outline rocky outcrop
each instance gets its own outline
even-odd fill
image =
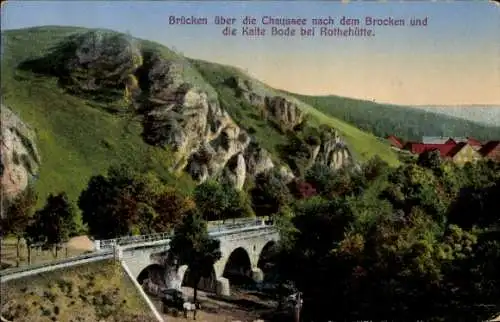
[[[296,178],[292,171],[287,167],[285,166],[281,166],[279,169],[279,174],[282,180],[287,184],[291,182]]]
[[[248,174],[247,171],[247,165],[245,161],[244,157],[242,153],[233,156],[229,161],[224,169],[221,179],[225,182],[230,184],[240,191],[243,187],[246,180]]]
[[[222,174],[222,170],[227,167],[226,172],[233,173],[237,177],[232,181],[239,182],[244,179],[240,177],[245,175],[246,171],[243,173],[241,169],[242,165],[242,159],[238,155],[244,151],[250,142],[250,138],[244,131],[234,124],[229,125],[221,128],[218,135],[211,135],[204,138],[205,142],[201,142],[201,146],[191,154],[188,161],[187,170],[197,181],[202,182],[210,178],[218,177]],[[233,162],[227,163],[233,158]],[[214,139],[209,140],[210,136]]]
[[[270,154],[268,151],[262,148],[255,142],[250,142],[243,153],[241,153],[229,160],[228,165],[225,169],[222,178],[225,182],[232,183],[237,189],[241,189],[245,183],[246,177],[254,177],[275,167]]]
[[[232,88],[233,88],[237,97],[241,97],[248,101],[250,104],[260,108],[263,110],[263,114],[270,120],[274,122],[284,131],[291,130],[304,121],[305,117],[305,113],[294,103],[281,96],[276,96],[260,95],[252,88],[252,84],[247,80],[244,80],[238,77],[231,77],[226,80],[226,84]]]
[[[77,95],[87,95],[92,92],[91,100],[115,99],[113,92],[135,108],[134,112],[143,116],[143,138],[147,143],[160,147],[168,147],[174,151],[176,160],[174,170],[185,170],[201,183],[209,178],[223,177],[233,183],[237,187],[242,187],[247,175],[245,153],[251,139],[246,132],[240,128],[220,106],[217,97],[211,96],[204,90],[185,81],[182,68],[190,68],[187,62],[180,59],[166,59],[157,51],[148,46],[142,47],[130,37],[114,33],[93,31],[73,36],[65,40],[52,53],[40,60],[23,64],[40,71],[40,66],[50,65],[50,72],[60,77],[61,83]]]
[[[258,146],[246,132],[236,124],[224,109],[220,106],[216,91],[207,84],[199,83],[202,78],[193,70],[185,71],[191,67],[187,60],[166,58],[150,44],[137,42],[131,37],[114,33],[94,31],[69,37],[52,53],[43,59],[29,63],[40,71],[48,65],[51,73],[60,77],[61,83],[78,95],[91,95],[86,98],[103,101],[124,98],[124,102],[135,108],[127,110],[142,116],[144,141],[152,145],[173,150],[175,158],[173,171],[185,170],[200,183],[210,178],[215,178],[229,182],[240,190],[247,179],[274,168],[275,164],[266,150]],[[305,115],[295,102],[281,95],[263,94],[250,81],[240,77],[229,77],[225,83],[235,90],[234,94],[262,111],[262,116],[273,122],[283,131],[296,130],[297,126],[304,123]],[[334,137],[320,141],[319,145],[313,147],[311,163],[321,162],[335,169],[347,164],[351,157],[349,151],[341,141]],[[286,167],[279,170],[287,181],[293,179],[293,173]],[[186,80],[186,75],[190,75],[194,81]]]
[[[98,98],[107,102],[122,98],[131,91],[136,83],[134,73],[142,63],[142,55],[135,41],[130,37],[112,32],[98,30],[70,36],[65,39],[48,55],[42,58],[23,62],[19,67],[35,72],[56,75],[60,80],[60,84],[71,92],[83,95],[89,95],[93,98]]]
[[[280,126],[282,130],[291,130],[303,122],[305,118],[305,114],[301,110],[296,104],[289,101],[283,97],[277,96],[271,97],[266,97],[264,106],[267,112],[268,112],[267,117],[276,122]]]
[[[332,130],[323,132],[320,144],[311,147],[311,152],[310,165],[317,163],[325,165],[335,170],[354,164],[354,161],[351,153],[346,143],[342,139],[336,130]]]
[[[41,160],[35,142],[35,132],[30,128],[15,114],[6,106],[2,104],[1,109],[1,181],[3,197],[9,200],[15,197],[25,190],[30,180],[37,175]]]
[[[247,170],[248,174],[254,177],[258,174],[264,172],[273,168],[274,164],[268,151],[260,147],[256,142],[252,142],[245,151],[244,158],[247,166]]]

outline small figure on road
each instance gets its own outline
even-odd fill
[[[184,302],[183,307],[185,319],[186,318],[188,317],[188,313],[189,311],[193,311],[193,319],[196,320],[196,317],[197,309],[199,306],[199,304],[196,304],[188,302]]]

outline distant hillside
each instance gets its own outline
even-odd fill
[[[416,109],[423,110],[434,113],[444,114],[445,115],[467,120],[486,125],[500,127],[500,106],[491,105],[489,106],[415,106]]]
[[[419,140],[423,136],[447,136],[460,137],[471,136],[483,140],[492,140],[500,138],[500,121],[498,126],[490,126],[451,116],[430,112],[428,108],[424,110],[415,108],[377,103],[336,96],[316,96],[294,95],[299,99],[313,106],[324,113],[350,123],[359,128],[373,133],[381,138],[391,134],[396,135],[406,140]],[[498,116],[495,111],[493,117]]]
[[[2,31],[2,59],[1,78],[3,103],[34,131],[36,147],[40,154],[39,173],[33,177],[42,203],[49,193],[66,192],[74,202],[91,176],[104,173],[110,165],[123,163],[142,171],[154,171],[171,184],[185,191],[190,191],[196,183],[211,178],[228,181],[239,187],[258,173],[277,166],[290,176],[289,169],[297,171],[316,162],[322,162],[335,168],[350,162],[361,162],[377,155],[392,165],[398,164],[398,158],[389,146],[374,136],[325,113],[291,95],[282,93],[250,77],[236,68],[188,59],[157,43],[106,30],[51,26]],[[292,161],[285,148],[292,140],[302,140],[301,162]],[[9,162],[18,162],[13,154]]]

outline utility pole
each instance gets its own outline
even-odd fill
[[[300,322],[300,316],[302,305],[302,299],[301,292],[298,292],[296,298],[295,308],[294,313],[294,322]]]

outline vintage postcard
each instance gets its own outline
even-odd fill
[[[1,297],[1,321],[186,321],[298,321],[500,321],[500,4],[494,1],[1,1]]]

